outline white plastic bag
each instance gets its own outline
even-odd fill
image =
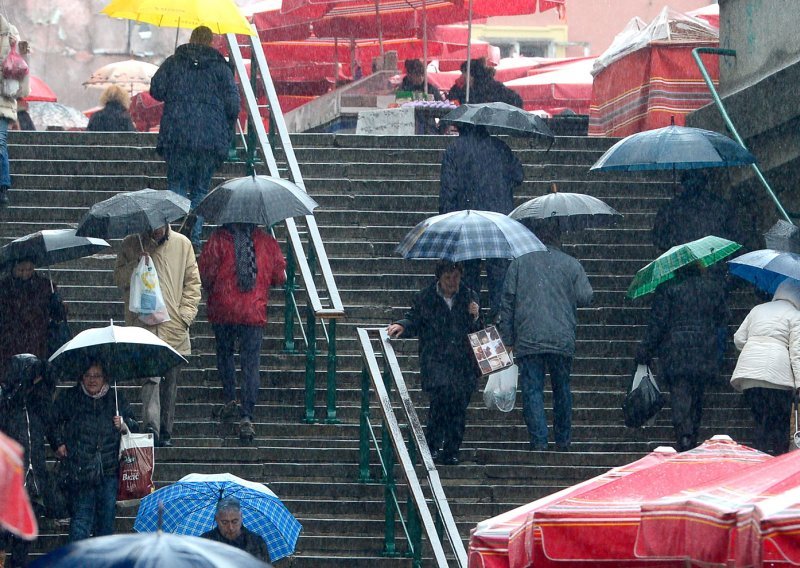
[[[154,491],[153,474],[155,462],[154,457],[154,441],[152,433],[143,433],[139,434],[125,433],[121,437],[118,457],[119,461],[117,503],[123,506],[129,506],[138,504],[139,500],[145,497]]]
[[[514,364],[510,366],[489,375],[486,386],[484,390],[484,401],[488,409],[495,409],[505,412],[510,412],[514,408],[517,390],[518,372],[518,366]]]
[[[141,321],[148,325],[156,325],[170,320],[160,287],[156,270],[149,256],[142,256],[131,277],[130,287],[129,310],[138,314]]]

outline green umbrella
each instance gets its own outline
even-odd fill
[[[726,257],[742,247],[742,245],[726,239],[714,236],[707,236],[697,240],[675,246],[670,249],[638,271],[628,290],[628,297],[635,298],[651,293],[662,283],[673,278],[677,270],[694,262],[699,262],[705,267],[709,266]]]

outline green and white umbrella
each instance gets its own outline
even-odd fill
[[[707,236],[700,239],[673,247],[638,271],[628,290],[628,297],[635,298],[651,293],[661,284],[675,277],[676,271],[683,267],[693,263],[698,262],[707,267],[728,256],[742,247],[742,245],[726,239],[714,236]]]

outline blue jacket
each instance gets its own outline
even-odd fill
[[[214,154],[220,161],[225,158],[233,136],[233,125],[238,115],[240,104],[239,92],[232,71],[221,54],[211,47],[192,43],[179,46],[174,54],[166,59],[151,80],[150,94],[156,99],[165,103],[156,150],[166,159],[174,152],[206,152]]]

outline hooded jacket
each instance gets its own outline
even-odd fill
[[[800,283],[786,279],[777,289],[771,301],[754,307],[742,323],[734,336],[734,343],[741,352],[731,379],[731,386],[740,391],[749,388],[757,387],[790,390],[800,385],[795,383],[795,379],[800,377]]]
[[[140,259],[142,251],[138,235],[129,235],[123,241],[117,259],[114,274],[116,285],[122,290],[125,307],[125,318],[126,324],[145,328],[155,334],[184,356],[191,353],[189,327],[196,317],[201,296],[200,278],[193,248],[189,240],[181,234],[170,230],[167,239],[159,245],[148,236],[142,235],[142,244],[151,257],[159,279],[159,283],[170,320],[154,326],[148,326],[138,319],[138,315],[129,310],[130,290],[130,278]]]
[[[276,240],[257,227],[253,228],[251,235],[254,242],[257,271],[255,283],[251,290],[244,292],[238,289],[234,240],[232,233],[223,227],[215,230],[205,245],[199,260],[200,275],[204,286],[208,292],[207,307],[207,315],[210,322],[218,324],[232,324],[256,326],[262,326],[267,323],[267,309],[270,287],[285,282],[285,271],[286,263]]]
[[[28,72],[21,82],[15,98],[0,95],[0,118],[4,118],[12,122],[17,120],[17,98],[23,98],[29,94],[30,90],[29,82],[30,74]],[[10,51],[11,39],[19,43],[20,37],[17,28],[8,22],[8,20],[0,13],[0,62],[4,61]]]
[[[239,93],[232,71],[221,54],[212,47],[190,43],[177,47],[175,54],[166,59],[151,79],[150,93],[153,98],[165,102],[156,150],[167,160],[173,152],[209,152],[221,160],[225,158],[233,136],[233,124],[238,115],[240,102]]]

